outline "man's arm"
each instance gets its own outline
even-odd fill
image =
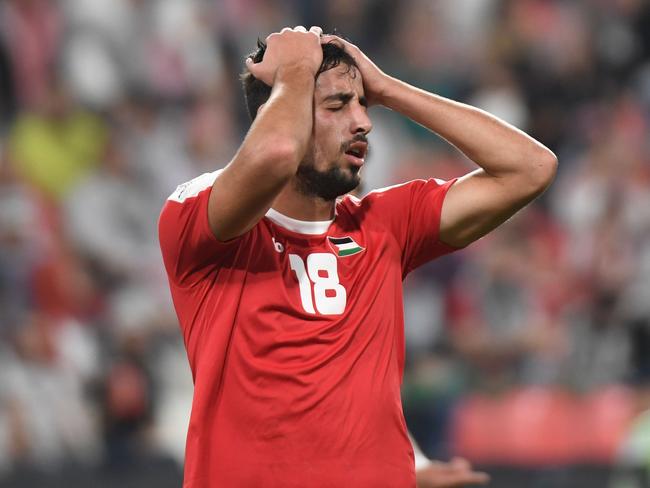
[[[341,42],[355,58],[360,66],[368,99],[373,103],[383,105],[406,116],[433,131],[455,146],[477,164],[481,168],[460,178],[448,191],[442,209],[440,228],[440,241],[456,247],[463,247],[484,235],[502,223],[544,191],[554,177],[558,160],[550,150],[524,133],[501,120],[477,108],[426,92],[385,74],[354,45],[333,36],[325,36],[325,41]]]
[[[313,27],[308,33],[303,26],[292,29],[286,28],[267,37],[267,49],[262,62],[256,64],[247,59],[247,67],[255,77],[273,87],[269,99],[260,109],[257,116],[236,155],[214,182],[208,206],[208,218],[211,229],[219,240],[226,241],[241,235],[253,227],[264,215],[277,195],[296,172],[306,150],[312,130],[313,116],[313,95],[315,87],[315,75],[322,61],[322,50],[319,39],[321,28]]]
[[[440,135],[460,150],[481,168],[462,177],[449,189],[442,207],[440,227],[440,240],[452,246],[463,247],[486,234],[502,223],[544,191],[551,182],[556,172],[557,162],[555,155],[544,146],[526,134],[482,110],[423,91],[398,80],[392,78],[384,93],[382,103],[389,108],[403,114]]]

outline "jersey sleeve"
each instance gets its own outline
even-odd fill
[[[210,228],[208,220],[208,204],[213,184],[219,173],[218,171],[213,173],[206,173],[177,187],[164,204],[158,221],[159,240],[163,259],[170,281],[178,285],[192,284],[203,272],[207,267],[226,266],[247,234],[227,242],[219,241]]]
[[[376,214],[396,239],[401,250],[402,272],[404,277],[414,269],[438,257],[452,252],[458,249],[440,241],[439,236],[441,212],[444,199],[449,188],[455,183],[456,179],[445,181],[431,178],[427,180],[415,180],[371,193],[376,201],[371,205],[376,207]]]

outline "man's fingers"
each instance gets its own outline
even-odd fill
[[[490,478],[488,474],[480,472],[470,472],[458,477],[460,478],[456,481],[458,486],[463,486],[469,484],[484,484],[489,482]]]
[[[328,35],[322,35],[321,38],[321,44],[333,43],[339,45],[340,47],[344,47],[344,40],[340,38],[337,36],[330,34],[326,34]]]
[[[472,467],[470,462],[463,458],[459,457],[455,457],[451,459],[450,464],[456,472],[464,472],[464,475],[467,479],[466,483],[478,483],[482,484],[488,482],[490,478],[486,473],[472,471]]]
[[[489,482],[491,478],[490,478],[489,474],[482,472],[472,472],[473,481],[471,481],[471,483],[484,484]]]
[[[322,36],[322,28],[318,26],[311,26],[309,30],[311,32],[313,32],[319,36]]]
[[[252,58],[248,57],[245,62],[246,62],[246,66],[248,70],[249,70],[254,77],[259,79],[260,71],[259,63],[255,63]]]
[[[455,468],[457,468],[471,470],[471,464],[466,459],[459,457],[455,457],[451,459],[450,464]]]
[[[459,488],[468,485],[482,485],[490,481],[490,477],[485,473],[472,471],[470,463],[466,460],[462,458],[454,458],[449,463],[432,461],[430,465],[417,473],[418,481],[418,486],[426,486],[432,488]]]
[[[487,483],[490,481],[490,477],[486,473],[478,472],[468,472],[460,473],[456,472],[448,473],[443,472],[431,477],[431,481],[437,483],[433,486],[437,486],[441,488],[459,488],[464,487],[467,485],[482,485]]]
[[[283,27],[280,32],[274,32],[267,36],[266,41],[267,49],[261,62],[257,63],[249,59],[245,61],[247,70],[256,78],[270,86],[274,83],[278,68],[284,64],[297,61],[313,68],[315,73],[322,62],[322,51],[318,43],[320,27],[313,26],[309,32],[302,24],[294,27]],[[301,34],[309,34],[304,36]]]

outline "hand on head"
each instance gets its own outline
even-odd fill
[[[308,32],[304,26],[297,26],[293,28],[284,27],[281,32],[269,34],[266,39],[266,49],[262,61],[255,64],[250,57],[246,59],[246,66],[255,77],[271,87],[274,83],[278,70],[289,67],[310,69],[315,76],[320,67],[323,57],[320,38],[322,34],[322,29],[314,25]]]
[[[387,85],[391,78],[387,75],[355,45],[344,39],[338,36],[330,34],[321,35],[321,43],[336,43],[355,59],[361,73],[363,80],[365,95],[369,105],[383,104],[383,99]]]
[[[266,37],[266,49],[262,62],[256,63],[250,57],[246,59],[246,65],[249,71],[258,79],[271,87],[274,83],[278,70],[287,67],[302,67],[311,71],[316,75],[322,63],[323,57],[321,44],[334,43],[340,46],[355,59],[363,80],[365,95],[370,105],[383,104],[386,88],[392,79],[377,67],[357,46],[338,36],[331,34],[323,34],[321,28],[313,25],[308,31],[302,26],[297,26],[293,28],[285,27],[278,33],[273,33]]]

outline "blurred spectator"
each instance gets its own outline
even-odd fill
[[[18,100],[23,107],[34,108],[44,105],[48,92],[50,79],[54,69],[63,33],[63,20],[57,3],[46,0],[8,0],[0,4],[0,35],[3,39],[2,45],[6,46],[12,68],[10,72],[12,76]]]
[[[107,463],[114,468],[120,468],[136,466],[148,458],[153,450],[149,443],[154,401],[152,379],[146,363],[148,349],[147,336],[139,333],[120,334],[117,355],[109,362],[103,386],[102,399],[104,423],[104,431],[107,453]]]
[[[56,329],[44,316],[28,316],[12,330],[12,350],[4,350],[0,358],[2,364],[0,368],[1,381],[3,385],[2,400],[8,414],[10,451],[14,452],[14,462],[34,465],[43,468],[51,469],[64,462],[74,461],[84,463],[96,461],[98,453],[97,430],[93,420],[91,405],[84,396],[84,379],[73,366],[63,360],[56,345]]]
[[[34,111],[24,112],[17,118],[9,140],[9,156],[17,174],[44,195],[55,200],[62,198],[79,179],[96,165],[102,157],[106,142],[106,128],[102,120],[74,105],[65,86],[57,81],[43,88],[41,104]]]
[[[553,227],[529,210],[505,225],[501,232],[484,240],[474,253],[473,258],[452,283],[448,296],[450,335],[455,346],[474,368],[478,385],[488,388],[502,388],[516,384],[530,384],[547,383],[559,380],[559,367],[565,351],[559,322],[571,292],[566,279],[558,269],[548,268],[552,261],[558,263],[560,256],[556,248],[554,256],[545,254],[553,251],[554,240],[560,238]],[[536,246],[535,243],[543,239],[546,246]]]

